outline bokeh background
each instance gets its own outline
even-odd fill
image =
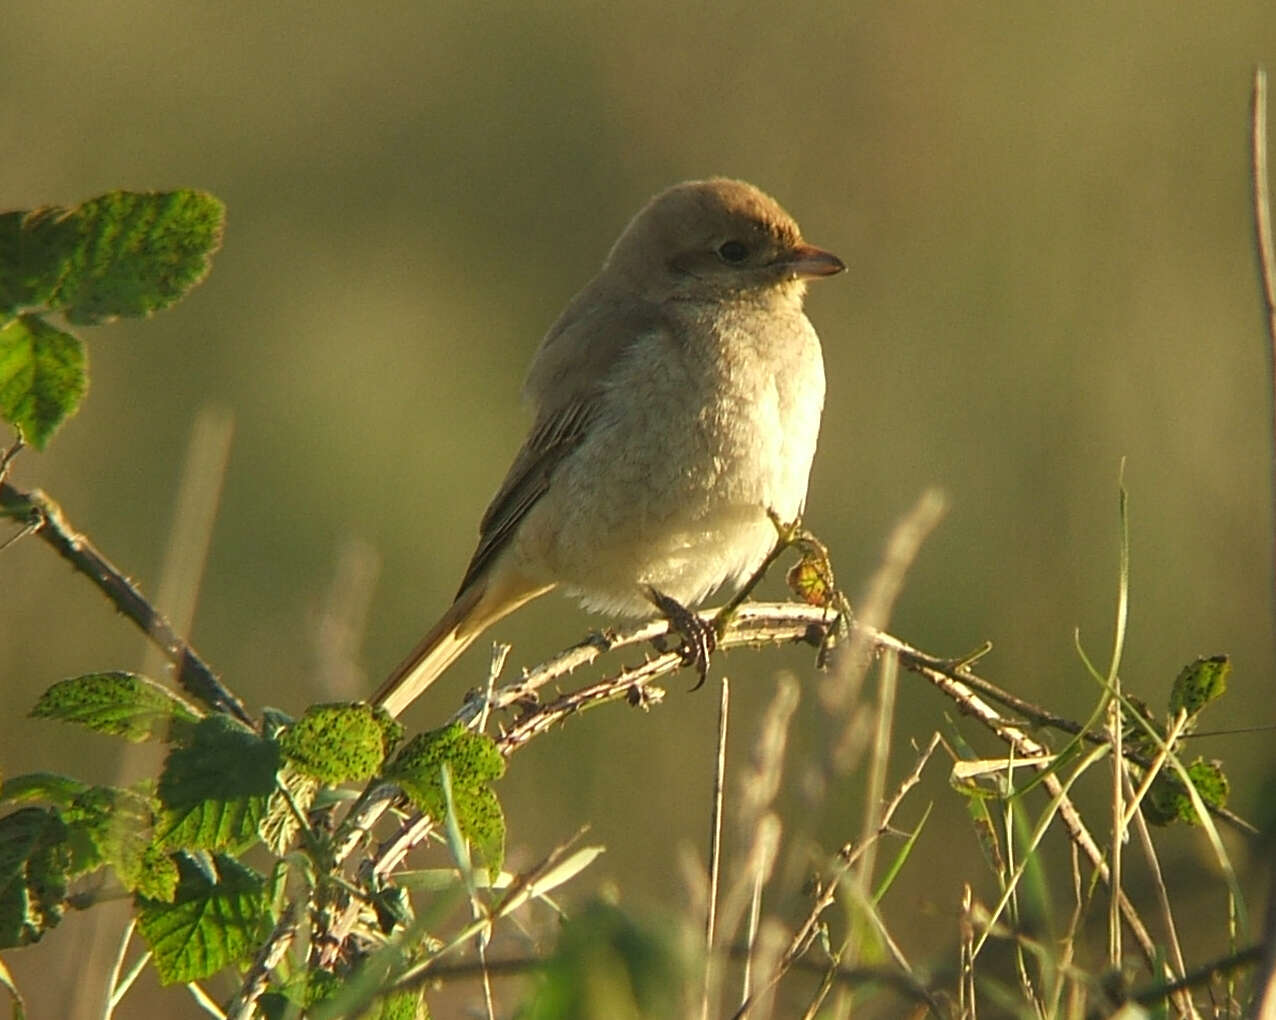
[[[285,708],[368,692],[445,606],[471,551],[478,518],[524,434],[520,378],[539,337],[647,196],[678,179],[721,173],[750,179],[781,199],[814,242],[839,252],[850,272],[813,288],[808,306],[824,340],[830,391],[807,511],[853,597],[873,570],[892,524],[927,486],[943,487],[952,507],[911,574],[891,628],[916,646],[954,656],[993,640],[981,671],[1024,696],[1083,718],[1098,693],[1074,651],[1074,630],[1099,661],[1111,647],[1117,572],[1119,472],[1129,490],[1134,567],[1124,682],[1158,704],[1178,668],[1198,654],[1231,653],[1234,689],[1207,722],[1217,730],[1273,724],[1268,383],[1249,205],[1248,101],[1254,63],[1276,63],[1276,8],[1267,0],[1220,5],[927,3],[792,5],[521,3],[8,2],[0,42],[0,208],[72,203],[112,188],[205,187],[229,204],[226,241],[204,286],[157,318],[87,331],[93,383],[84,407],[42,455],[24,453],[13,470],[18,484],[45,487],[102,549],[152,593],[159,584],[196,419],[233,417],[234,433],[193,622],[194,643],[251,705]],[[522,753],[500,788],[511,826],[511,863],[528,864],[585,823],[609,851],[571,892],[581,898],[607,888],[635,911],[667,917],[684,904],[678,848],[704,853],[716,696],[672,687],[666,704],[644,716],[619,707],[587,715]],[[23,718],[39,691],[63,675],[146,664],[142,638],[40,543],[26,539],[0,554],[6,605],[0,629],[0,770],[51,768],[99,778],[146,768],[110,742]],[[950,964],[961,881],[990,894],[976,843],[937,761],[906,822],[937,801],[915,859],[885,905],[913,958]],[[788,793],[790,826],[832,848],[859,832],[862,777],[851,776],[812,816],[798,791],[806,738],[823,728],[808,655],[792,651],[723,661],[734,683],[732,762],[743,763],[780,667],[803,680]],[[40,948],[6,955],[39,1016],[94,1016],[119,927],[71,916]],[[552,596],[498,627],[517,664],[532,663],[580,636],[594,621]],[[1271,730],[1199,739],[1199,753],[1226,759],[1241,813],[1259,812],[1272,775]],[[1171,889],[1212,920],[1224,909],[1199,834],[1169,833],[1164,844]],[[945,702],[904,676],[892,782],[912,763],[908,743],[944,726]],[[408,718],[420,728],[444,717],[486,670],[482,649],[469,655]],[[196,1015],[184,992],[158,992],[149,977],[131,1015]],[[1237,850],[1257,910],[1260,885]]]

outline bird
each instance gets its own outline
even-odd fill
[[[803,511],[826,393],[821,343],[803,308],[807,282],[844,271],[840,257],[805,242],[794,219],[770,196],[743,180],[715,177],[678,183],[652,197],[626,225],[595,276],[569,303],[545,335],[532,360],[522,392],[534,416],[530,431],[480,522],[478,543],[452,604],[373,696],[373,703],[397,717],[489,626],[554,588],[576,598],[588,610],[616,617],[671,616],[724,588],[739,589],[775,547],[775,520],[796,521]]]

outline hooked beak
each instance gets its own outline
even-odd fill
[[[785,267],[793,278],[800,279],[816,278],[834,275],[845,270],[846,266],[840,258],[828,251],[806,244],[801,244],[790,250],[776,263]]]

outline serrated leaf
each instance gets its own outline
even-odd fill
[[[380,990],[402,973],[403,967],[418,955],[419,945],[411,948],[401,944],[391,944],[364,958],[357,969],[341,977],[315,968],[309,973],[304,1016],[316,1020],[332,1020],[356,1016],[363,1020],[429,1020],[430,1014],[420,989],[380,994]]]
[[[44,209],[31,211],[17,211],[0,214],[0,322],[25,307],[47,307],[62,277],[64,263],[75,244],[76,224],[60,214],[65,210]]]
[[[502,864],[505,835],[505,826],[499,801],[487,784],[504,774],[505,762],[493,741],[456,723],[442,729],[421,734],[409,742],[388,766],[385,776],[398,784],[418,808],[437,820],[445,818],[446,803],[441,776],[441,766],[446,762],[450,773],[453,804],[461,832],[472,842],[492,875],[498,873]]]
[[[375,1001],[371,1007],[361,1015],[366,1020],[429,1020],[431,1015],[421,990],[405,990],[386,995]]]
[[[1226,691],[1227,681],[1231,671],[1230,659],[1224,655],[1198,658],[1182,670],[1173,684],[1169,702],[1170,715],[1175,716],[1182,708],[1190,716],[1197,715],[1205,705],[1219,697]]]
[[[314,777],[302,774],[289,764],[285,764],[278,774],[277,787],[268,800],[266,813],[258,827],[259,836],[268,849],[277,856],[282,856],[289,850],[302,824],[297,814],[304,815],[314,803],[320,784]]]
[[[381,728],[383,740],[387,755],[401,742],[406,732],[405,728],[398,720],[382,707],[377,706],[374,710],[376,720]]]
[[[321,1004],[326,1003],[345,992],[344,1001],[339,1001],[339,1016],[356,1015],[362,1020],[429,1020],[431,1015],[424,1001],[423,992],[419,989],[396,992],[376,998],[369,1003],[367,994],[362,997],[356,996],[351,1002],[349,982],[330,973],[315,968],[310,974],[305,993],[306,1015],[325,1015]],[[362,972],[356,980],[367,981],[367,974]],[[353,1007],[356,1012],[348,1012],[340,1007]],[[353,1002],[361,1002],[360,1006],[355,1007]]]
[[[71,805],[78,796],[90,789],[89,785],[70,777],[54,773],[38,772],[11,777],[0,786],[0,802],[45,801],[64,807]]]
[[[339,977],[331,972],[314,967],[308,974],[303,976],[303,1004],[308,1008],[331,998],[343,989],[346,983]]]
[[[271,921],[267,886],[261,875],[232,858],[222,855],[215,858],[216,882],[185,855],[178,856],[180,879],[172,903],[138,897],[138,930],[153,952],[153,961],[163,984],[200,980],[249,957],[268,933]]]
[[[495,743],[488,737],[472,732],[459,722],[446,727],[423,733],[412,739],[396,756],[386,771],[385,776],[400,782],[423,782],[428,785],[439,783],[439,766],[446,761],[451,774],[453,786],[458,788],[471,787],[500,778],[505,772],[505,761]]]
[[[298,721],[283,731],[280,737],[282,751],[295,767],[328,785],[369,779],[379,771],[386,755],[386,736],[372,706],[365,703],[311,705]]]
[[[161,685],[140,675],[121,671],[114,671],[82,675],[57,682],[44,693],[30,713],[31,717],[56,719],[81,725],[95,731],[122,737],[135,743],[150,739],[171,740],[187,738],[199,717],[182,701]]]
[[[301,1012],[333,997],[345,987],[347,982],[337,975],[315,968],[309,974],[301,973],[274,991],[265,993],[257,1003],[264,1020],[280,1020],[310,1014]],[[361,1020],[429,1020],[430,1014],[419,990],[396,992],[374,1002],[358,1014]]]
[[[176,894],[180,876],[175,856],[164,851],[153,841],[145,849],[131,890],[139,896],[165,903],[172,902]]]
[[[56,809],[27,807],[0,818],[0,949],[11,948],[36,942],[61,920],[67,887],[67,868],[69,853],[66,843],[66,827]]]
[[[19,430],[25,442],[41,451],[64,420],[76,411],[87,388],[86,357],[83,343],[76,337],[52,327],[35,315],[22,315],[7,322],[0,330],[0,416]]]
[[[265,814],[268,800],[275,788],[275,777],[281,763],[278,744],[263,738],[226,716],[214,715],[204,719],[194,728],[191,746],[174,748],[167,757],[157,790],[162,807],[156,829],[157,844],[168,849],[242,850],[258,839],[258,827]]]
[[[136,889],[143,872],[145,857],[150,846],[153,811],[153,802],[131,790],[101,786],[91,788],[80,795],[64,816],[68,829],[67,843],[71,851],[69,872],[73,877],[94,871],[103,866],[111,866],[124,887],[130,892]]]
[[[90,324],[122,316],[142,316],[169,306],[206,276],[212,254],[220,245],[225,213],[223,203],[205,192],[186,190],[146,193],[119,191],[104,194],[70,209],[49,207],[25,213],[8,213],[0,221],[0,304],[9,313],[22,307],[39,306],[63,311],[70,323]]]
[[[1164,768],[1152,782],[1144,802],[1145,815],[1152,824],[1167,825],[1174,821],[1182,821],[1192,825],[1200,823],[1189,794],[1176,774]],[[1186,769],[1195,789],[1207,806],[1224,807],[1231,788],[1220,762],[1197,757]]]
[[[1222,768],[1221,762],[1214,760],[1208,760],[1198,757],[1187,769],[1191,781],[1204,802],[1210,807],[1225,807],[1230,790],[1230,784]]]
[[[502,868],[506,836],[506,828],[500,803],[494,791],[485,786],[469,790],[453,791],[454,807],[461,832],[471,841],[480,858],[487,866],[490,878],[494,880]]]

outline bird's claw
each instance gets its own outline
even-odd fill
[[[710,657],[717,647],[717,634],[712,624],[707,622],[676,600],[654,588],[649,588],[649,597],[653,603],[667,619],[672,629],[677,631],[683,638],[682,656],[683,664],[694,667],[698,675],[698,680],[690,690],[698,690],[706,681]]]

